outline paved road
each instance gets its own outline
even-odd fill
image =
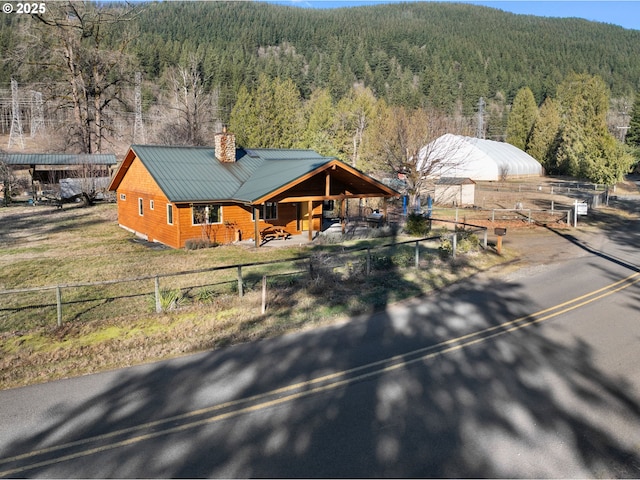
[[[327,328],[133,368],[0,392],[0,476],[55,477],[411,477],[640,477],[640,273],[640,232],[633,224],[622,237],[612,228],[600,233],[552,233],[527,238],[532,251],[518,265],[473,278],[443,292],[389,307],[386,311]],[[505,247],[520,245],[522,237],[514,235],[505,240]]]

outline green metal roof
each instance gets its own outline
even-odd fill
[[[334,160],[309,150],[239,149],[236,154],[236,163],[222,163],[216,158],[214,149],[207,147],[180,147],[133,145],[132,149],[169,200],[175,203],[186,202],[233,201],[251,203],[319,168]]]
[[[54,166],[77,165],[87,164],[104,165],[116,165],[117,161],[115,154],[7,154],[2,158],[8,165],[45,165]]]

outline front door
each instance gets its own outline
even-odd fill
[[[298,205],[298,222],[300,231],[309,231],[309,213],[308,202],[299,202]]]

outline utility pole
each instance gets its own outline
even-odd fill
[[[8,144],[8,148],[11,148],[14,144],[19,143],[22,149],[24,149],[24,144],[23,131],[20,112],[20,108],[18,94],[18,83],[13,79],[11,79],[12,105],[12,121],[9,140]]]
[[[480,97],[478,104],[478,111],[477,124],[476,137],[481,139],[485,139],[484,128],[484,112],[485,102],[483,97]]]
[[[136,72],[135,77],[135,96],[134,100],[135,106],[135,119],[134,126],[133,143],[146,143],[144,127],[142,116],[141,86],[141,72]]]

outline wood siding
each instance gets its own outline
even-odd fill
[[[207,239],[220,243],[231,243],[238,239],[243,240],[254,239],[254,224],[252,212],[252,207],[233,204],[222,204],[222,214],[221,223],[209,225],[193,225],[191,205],[187,204],[179,204],[175,213],[180,225],[180,247],[184,246],[186,241],[192,239]],[[297,205],[289,203],[278,204],[278,219],[259,220],[259,230],[272,226],[280,226],[286,229],[291,234],[299,233],[297,217]],[[317,228],[322,206],[321,204],[314,209],[314,221]]]
[[[145,239],[162,243],[175,248],[183,248],[189,239],[207,239],[220,243],[231,243],[239,239],[244,240],[254,239],[254,226],[252,207],[228,203],[224,204],[211,203],[211,205],[221,205],[221,223],[208,225],[193,225],[191,204],[173,204],[173,225],[167,222],[167,207],[170,203],[157,184],[139,160],[135,158],[121,182],[116,193],[119,224]],[[281,226],[292,234],[300,233],[301,222],[298,222],[299,205],[292,203],[279,203],[278,208],[278,219],[259,220],[259,230],[272,226]],[[322,204],[314,201],[314,212],[313,227],[314,231],[319,231],[322,212]],[[139,215],[139,199],[142,199],[143,215]],[[122,195],[126,196],[124,200],[120,199]],[[152,200],[154,208],[150,209]]]
[[[175,248],[180,248],[179,237],[179,226],[177,222],[176,210],[174,207],[174,225],[167,224],[167,207],[168,201],[156,183],[137,157],[132,163],[127,174],[123,179],[116,193],[118,209],[118,223],[150,241],[157,241]],[[143,215],[139,215],[138,201],[141,197],[143,204]],[[121,199],[122,194],[126,195],[126,200]],[[155,207],[151,210],[151,200]]]

